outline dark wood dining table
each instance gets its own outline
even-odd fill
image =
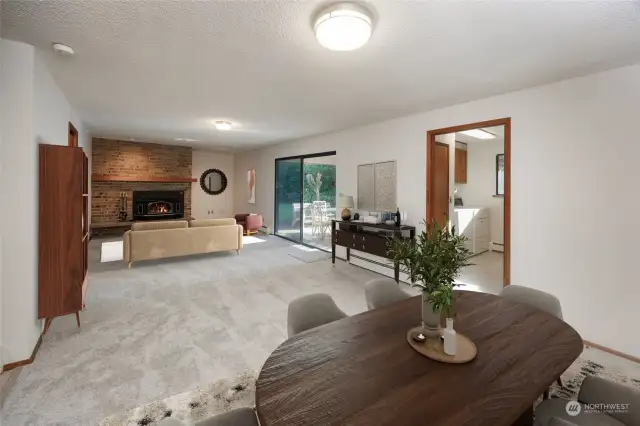
[[[563,321],[543,311],[493,295],[466,291],[457,292],[455,329],[469,337],[477,346],[477,357],[467,364],[445,364],[426,358],[410,347],[406,337],[406,331],[420,323],[421,299],[416,297],[334,322],[299,334],[287,340],[274,351],[262,367],[256,386],[256,407],[261,426],[336,425],[450,426],[481,425],[491,426],[532,424],[532,407],[537,398],[561,375],[582,352],[583,342],[578,333]]]

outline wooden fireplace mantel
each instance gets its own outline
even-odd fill
[[[197,178],[171,177],[155,177],[147,176],[143,177],[139,176],[135,177],[127,176],[110,175],[96,174],[92,174],[92,181],[95,182],[118,181],[123,182],[149,182],[172,183],[186,183],[197,182]]]

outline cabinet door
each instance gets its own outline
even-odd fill
[[[457,148],[455,150],[455,169],[454,173],[455,179],[455,183],[467,183],[467,151]]]

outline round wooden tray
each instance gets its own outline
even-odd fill
[[[444,353],[444,348],[442,339],[433,340],[433,341],[428,340],[424,342],[418,342],[413,339],[414,335],[421,333],[422,327],[418,326],[411,329],[407,332],[407,340],[413,349],[425,356],[436,361],[447,363],[465,363],[471,361],[476,357],[477,351],[475,344],[467,337],[459,333],[456,334],[457,338],[456,350],[456,354],[452,356]]]

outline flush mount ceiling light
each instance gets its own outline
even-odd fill
[[[370,12],[363,7],[352,3],[337,3],[326,8],[320,11],[315,20],[314,28],[317,40],[325,48],[336,51],[348,51],[358,49],[367,43],[371,36],[372,32],[372,18]]]
[[[492,133],[482,129],[473,129],[471,130],[461,131],[462,134],[473,137],[479,139],[492,139],[496,138],[496,135]]]
[[[232,128],[232,123],[228,121],[219,120],[214,122],[216,129],[225,131],[233,129]]]
[[[62,44],[58,43],[54,43],[53,46],[54,51],[59,54],[65,56],[71,56],[75,53],[73,49],[69,46]]]
[[[177,141],[186,142],[195,142],[198,140],[187,138],[176,138],[173,140]]]

